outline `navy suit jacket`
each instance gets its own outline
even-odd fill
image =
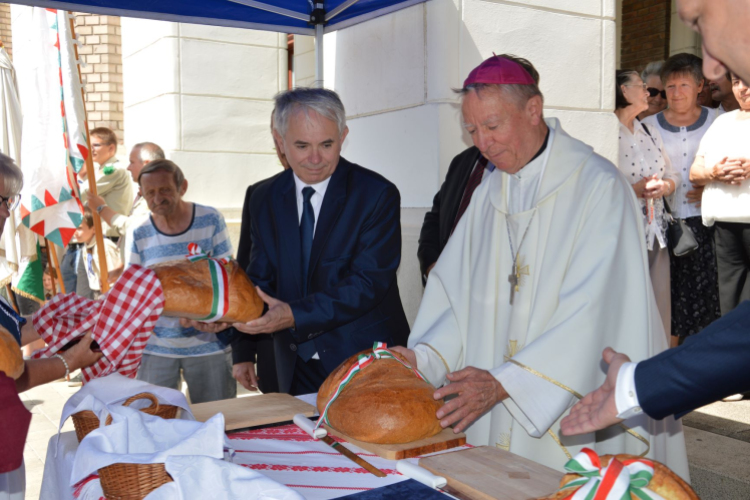
[[[688,337],[682,345],[637,364],[635,374],[636,390],[641,408],[652,418],[661,419],[673,414],[678,418],[693,410],[731,395],[750,391],[750,371],[747,366],[750,361],[750,301],[745,301],[732,311],[712,323],[698,334]]]
[[[394,345],[406,345],[409,329],[399,294],[396,272],[401,259],[400,197],[397,187],[381,176],[341,158],[329,182],[316,224],[307,279],[307,296],[302,295],[301,249],[296,192],[292,169],[287,170],[269,182],[257,187],[251,199],[252,239],[249,275],[252,281],[270,295],[289,304],[295,319],[295,328],[276,332],[274,338],[279,391],[290,391],[299,342],[313,342],[325,369],[329,373],[348,357],[378,341]]]

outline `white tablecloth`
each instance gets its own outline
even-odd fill
[[[350,494],[396,483],[407,479],[396,471],[396,462],[384,459],[348,444],[346,446],[389,476],[382,478],[374,476],[322,442],[314,440],[294,424],[249,431],[242,431],[229,434],[230,442],[236,451],[234,462],[250,468],[294,489],[306,498],[312,500],[324,500],[342,497]],[[48,448],[41,491],[39,500],[74,500],[73,489],[69,484],[73,461],[78,445],[75,432],[61,433],[56,457],[55,452],[56,436],[51,438]]]

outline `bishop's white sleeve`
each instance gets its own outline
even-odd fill
[[[517,422],[521,424],[531,437],[542,437],[564,411],[574,404],[575,399],[569,392],[526,370],[509,362],[489,371],[501,384],[510,397],[502,402]]]
[[[436,387],[442,386],[449,372],[449,368],[446,362],[438,352],[428,345],[424,344],[418,344],[412,347],[417,359],[417,368],[427,379],[431,383]]]

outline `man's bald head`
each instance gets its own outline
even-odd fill
[[[132,149],[129,158],[129,164],[127,168],[135,182],[138,182],[138,178],[144,166],[154,160],[165,159],[164,151],[157,144],[150,142],[143,142],[135,145]]]

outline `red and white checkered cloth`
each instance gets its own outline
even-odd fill
[[[161,284],[153,270],[135,265],[126,269],[114,285],[103,297],[96,301],[78,296],[74,293],[57,295],[32,316],[32,321],[35,328],[48,346],[35,352],[33,358],[50,357],[71,341],[84,335],[90,329],[93,339],[98,342],[104,356],[92,366],[82,369],[83,383],[116,372],[134,379],[140,363],[143,351],[155,324],[163,310],[165,300]]]

